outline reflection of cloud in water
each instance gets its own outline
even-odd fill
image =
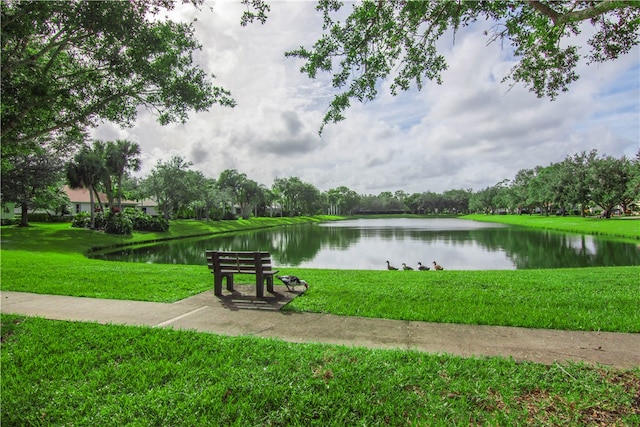
[[[308,268],[369,269],[386,269],[385,261],[389,260],[391,264],[399,268],[403,262],[415,269],[418,267],[417,263],[421,261],[424,265],[431,266],[434,260],[449,270],[504,269],[516,269],[514,263],[509,259],[504,251],[491,251],[476,242],[471,241],[461,242],[456,241],[452,242],[441,239],[429,241],[427,245],[424,240],[398,237],[391,239],[368,236],[366,239],[361,239],[354,244],[349,246],[348,251],[323,246],[314,259],[302,263],[299,267]]]
[[[419,261],[430,267],[435,260],[448,270],[522,269],[628,265],[640,265],[640,254],[635,245],[616,242],[599,237],[575,235],[455,219],[388,218],[351,220],[319,224],[306,224],[227,234],[205,239],[183,239],[140,248],[132,248],[99,257],[105,259],[138,262],[192,264],[207,264],[203,254],[207,250],[239,250],[250,251],[261,250],[270,252],[276,268],[294,267],[309,268],[386,270],[386,259],[399,268],[403,262],[415,269]]]

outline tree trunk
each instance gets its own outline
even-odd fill
[[[29,226],[28,219],[28,204],[26,203],[22,203],[21,206],[21,221],[19,225],[21,227],[27,227]]]

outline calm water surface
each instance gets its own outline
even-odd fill
[[[640,265],[640,250],[637,245],[618,242],[596,237],[537,230],[457,219],[431,219],[396,218],[392,219],[361,219],[280,227],[232,234],[211,238],[187,239],[128,249],[94,257],[110,260],[156,263],[170,263],[206,265],[205,250],[259,250],[270,251],[276,268],[287,267],[341,269],[386,269],[386,259],[399,268],[403,262],[416,269],[418,261],[430,267],[435,260],[447,269],[460,270],[515,269]]]

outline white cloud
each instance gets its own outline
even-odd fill
[[[147,112],[142,112],[135,127],[125,130],[106,124],[95,131],[96,139],[126,138],[142,146],[143,175],[148,174],[158,161],[179,153],[207,176],[216,177],[225,169],[235,169],[270,187],[274,178],[295,176],[324,190],[344,185],[362,194],[402,190],[410,193],[465,188],[477,190],[514,177],[518,170],[559,161],[572,154],[593,149],[611,156],[634,155],[640,144],[640,61],[638,49],[615,62],[579,67],[581,79],[555,101],[540,99],[523,87],[500,82],[514,63],[509,51],[496,44],[487,46],[482,22],[459,33],[441,42],[450,68],[443,73],[443,85],[427,82],[422,91],[412,90],[394,97],[388,94],[389,82],[383,82],[379,99],[365,104],[354,104],[343,122],[327,125],[321,138],[316,134],[333,92],[326,75],[312,81],[299,72],[301,61],[285,57],[283,52],[311,44],[321,35],[321,16],[314,10],[315,2],[273,2],[268,22],[242,28],[239,23],[243,9],[237,1],[208,2],[200,13],[187,6],[172,15],[196,21],[196,35],[203,45],[203,52],[196,58],[206,71],[216,75],[216,83],[230,90],[238,104],[235,108],[214,107],[208,112],[193,114],[185,125],[159,126]]]

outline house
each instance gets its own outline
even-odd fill
[[[91,212],[92,207],[89,189],[84,188],[78,189],[72,189],[65,185],[63,189],[67,195],[70,201],[70,213],[73,215],[83,212]],[[152,216],[157,216],[157,203],[151,199],[145,199],[141,201],[129,200],[122,200],[122,207],[125,208],[130,207],[140,209],[145,213]],[[99,192],[98,195],[105,209],[109,208],[106,194]],[[98,206],[98,200],[96,200],[94,194],[94,205]]]
[[[11,202],[3,203],[5,202],[3,202],[0,207],[1,207],[0,214],[0,219],[4,220],[7,219],[13,219],[15,216],[15,203]]]

